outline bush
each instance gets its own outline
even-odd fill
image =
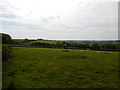
[[[10,45],[4,44],[2,44],[2,59],[3,61],[8,59],[9,58],[11,53],[10,50],[10,48],[11,50]]]
[[[11,51],[10,53],[11,48],[10,44],[12,43],[12,39],[10,35],[4,33],[0,33],[0,41],[3,41],[1,42],[0,43],[2,46],[2,59],[3,61],[8,59],[10,57]]]
[[[12,39],[10,35],[2,33],[0,33],[0,38],[2,38],[2,45],[3,44],[11,44],[12,43]],[[2,34],[2,37],[1,36]]]

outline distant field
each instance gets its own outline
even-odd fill
[[[9,60],[3,62],[3,88],[9,87],[10,83],[10,82],[14,81],[15,85],[16,86],[22,88],[118,88],[118,52],[97,51],[90,51],[84,50],[86,51],[78,50],[72,50],[58,49],[38,48],[17,47],[13,47],[12,51],[13,57]]]

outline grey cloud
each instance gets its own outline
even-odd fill
[[[56,20],[61,18],[61,15],[56,15],[58,16],[50,16],[42,18],[43,23],[44,22],[47,22],[52,20]]]
[[[44,16],[38,19],[37,25],[39,26],[34,25],[37,24],[33,22],[34,26],[31,24],[28,25],[28,24],[21,25],[13,23],[11,24],[19,27],[16,29],[12,28],[3,28],[6,32],[10,32],[13,35],[17,37],[16,35],[21,34],[18,36],[22,37],[22,35],[25,36],[25,34],[26,32],[29,37],[33,36],[32,33],[36,34],[40,34],[38,36],[47,38],[52,39],[102,39],[117,39],[117,23],[118,25],[117,19],[118,21],[117,12],[117,3],[112,2],[110,3],[103,2],[101,3],[84,3],[84,6],[82,6],[82,4],[77,5],[74,9],[75,10],[71,10],[68,12],[63,13],[65,14],[60,15],[46,16],[46,17]],[[11,18],[9,17],[15,18],[13,13],[13,16],[9,14],[10,15],[2,16],[5,18]],[[28,29],[27,31],[24,31],[25,33],[23,33],[20,31],[21,27],[24,27],[24,30]],[[10,25],[10,23],[8,23],[7,22],[5,26],[7,27],[8,24]],[[15,7],[9,6],[10,7],[9,9],[13,8]],[[38,37],[34,35],[34,39]],[[32,11],[30,11],[30,14],[32,14]],[[28,35],[29,31],[30,29],[30,33]],[[6,9],[8,8],[3,8]]]
[[[13,14],[6,14],[2,13],[1,15],[0,13],[0,17],[5,18],[19,18],[19,17]]]

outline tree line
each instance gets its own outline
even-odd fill
[[[57,48],[72,49],[78,49],[89,50],[87,49],[91,50],[95,50],[108,51],[120,51],[120,43],[116,42],[115,43],[111,42],[98,42],[84,43],[74,43],[74,41],[72,42],[58,41],[55,43],[50,44],[52,43],[46,43],[36,42],[31,44],[31,46],[35,46],[45,48]]]
[[[48,40],[39,39],[35,40],[25,39],[21,41],[19,40],[13,40],[13,45],[18,45],[30,47],[34,47],[47,48],[55,48],[70,49],[75,49],[90,50],[94,50],[109,51],[120,51],[120,44],[119,40],[115,41],[76,41],[78,42],[74,41],[66,41],[68,40],[64,41]]]
[[[10,35],[6,34],[0,33],[2,40],[2,53],[8,52],[6,51],[7,49],[10,54],[10,47],[11,47],[10,45],[14,46],[33,47],[48,48],[55,48],[70,49],[75,49],[90,50],[94,50],[109,51],[120,51],[120,42],[119,40],[115,41],[76,41],[78,42],[74,41],[66,41],[68,40],[64,41],[66,40],[62,41],[51,40],[37,39],[38,40],[29,39],[25,38],[27,39],[16,40],[18,39],[12,39],[12,37]],[[6,57],[7,57],[7,53],[6,56],[4,54],[3,58]],[[9,57],[9,54],[8,55]]]

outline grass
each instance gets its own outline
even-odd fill
[[[38,40],[36,41],[28,42],[31,43],[29,44],[38,42],[41,43],[47,43],[52,44],[56,44],[56,41],[52,41],[48,40],[50,41],[42,40]]]
[[[91,51],[71,50],[66,52],[65,50],[61,49],[56,49],[40,48],[36,48],[18,47],[13,47],[13,48],[12,52],[14,56],[9,60],[3,62],[3,88],[5,88],[9,86],[11,82],[15,82],[14,83],[16,87],[25,88],[118,88],[118,61],[118,52],[97,51]]]

